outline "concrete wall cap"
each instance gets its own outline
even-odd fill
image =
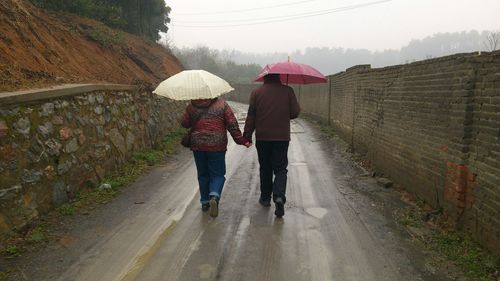
[[[57,98],[67,96],[72,96],[95,91],[113,90],[124,91],[129,91],[137,89],[137,86],[132,85],[112,84],[66,84],[40,89],[34,89],[11,92],[6,92],[0,93],[0,105],[7,105],[17,103],[23,103],[43,100]]]

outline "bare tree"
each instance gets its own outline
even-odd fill
[[[171,31],[167,33],[165,32],[160,31],[159,34],[160,38],[155,42],[157,43],[164,48],[169,52],[172,54],[173,53],[177,50],[177,48],[174,41],[174,37],[172,32]]]
[[[483,43],[487,51],[494,51],[498,49],[500,49],[500,31],[493,31],[488,34]]]

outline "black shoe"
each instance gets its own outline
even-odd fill
[[[210,204],[208,203],[203,203],[202,206],[202,210],[203,212],[207,212],[210,208]]]
[[[271,205],[271,201],[270,197],[269,199],[266,199],[260,198],[259,201],[260,204],[265,207],[270,207]]]
[[[218,216],[218,198],[214,196],[212,196],[209,202],[209,215],[214,218]]]
[[[275,215],[278,217],[276,218],[281,218],[283,217],[285,212],[284,209],[284,203],[282,198],[277,198],[275,201],[275,208],[276,206]]]

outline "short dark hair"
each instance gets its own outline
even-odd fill
[[[274,82],[281,82],[280,77],[280,75],[278,74],[268,74],[264,76],[264,81],[265,83]]]

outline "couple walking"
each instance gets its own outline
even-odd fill
[[[227,148],[227,130],[237,144],[246,146],[248,148],[252,146],[252,136],[255,130],[256,140],[256,146],[260,168],[260,196],[259,203],[265,207],[271,207],[271,197],[275,205],[275,215],[279,218],[284,217],[284,205],[286,201],[286,187],[288,159],[287,155],[290,138],[290,120],[298,117],[300,110],[296,97],[291,87],[282,85],[278,74],[269,74],[264,77],[264,84],[252,92],[250,97],[248,113],[243,134],[240,131],[237,120],[230,106],[221,98],[198,100],[192,100],[185,110],[181,123],[184,128],[191,128],[190,147],[193,152],[197,170],[202,210],[209,211],[210,216],[214,217],[218,216],[219,203],[224,185],[226,172],[225,155]]]

